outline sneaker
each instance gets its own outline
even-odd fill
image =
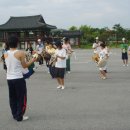
[[[126,64],[127,67],[130,65]]]
[[[105,78],[107,77],[102,77],[103,80],[107,79]]]
[[[105,73],[107,73],[107,70],[104,70]]]
[[[125,66],[125,64],[122,65]]]
[[[23,121],[25,121],[29,119],[29,117],[27,116],[23,116]]]
[[[72,72],[68,71],[68,75],[69,74]]]
[[[64,90],[65,88],[65,86],[62,86],[61,89]]]
[[[59,89],[63,87],[60,85],[56,88]]]
[[[34,71],[39,67],[34,67],[33,69]]]

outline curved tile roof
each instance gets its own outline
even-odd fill
[[[16,17],[10,17],[10,18],[5,24],[1,25],[0,26],[0,30],[15,30],[19,29],[17,30],[22,29],[31,29],[42,28],[46,28],[53,29],[57,27],[55,26],[54,26],[46,24],[42,16],[40,15],[34,15],[36,16],[32,16]]]

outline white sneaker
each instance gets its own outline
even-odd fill
[[[25,121],[29,119],[29,117],[27,116],[23,116],[23,121]]]
[[[33,68],[34,72],[38,67],[37,66]]]
[[[126,66],[128,67],[130,65],[127,64]]]
[[[64,90],[65,88],[65,86],[62,86],[61,89]]]
[[[68,75],[69,74],[72,72],[68,71]]]
[[[37,70],[35,69],[37,68],[33,68],[33,71]]]
[[[56,88],[59,89],[63,87],[60,85]]]
[[[125,64],[122,65],[125,66]]]
[[[37,69],[39,67],[35,66],[34,69]]]
[[[101,79],[105,80],[106,79],[108,78],[106,77],[101,77]]]

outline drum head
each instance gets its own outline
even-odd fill
[[[107,60],[105,59],[101,60],[98,62],[98,67],[105,67],[107,63]]]

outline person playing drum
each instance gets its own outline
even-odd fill
[[[99,38],[97,37],[94,39],[96,40],[95,43],[94,42],[92,47],[94,50],[94,54],[99,54],[100,50],[101,51]]]
[[[106,71],[107,67],[106,66],[108,57],[109,57],[107,49],[106,51],[106,46],[104,42],[100,44],[101,50],[99,54],[99,60],[98,64],[100,72],[100,76],[102,79],[106,79],[107,78],[106,73]]]
[[[92,57],[92,60],[97,63],[99,60],[99,54],[101,50],[100,43],[102,42],[100,42],[98,37],[96,37],[95,40],[95,42],[94,42],[92,47],[94,51],[94,53]]]

